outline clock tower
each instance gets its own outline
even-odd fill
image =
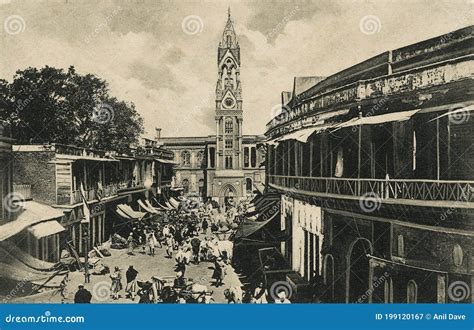
[[[216,110],[215,114],[216,128],[216,170],[238,170],[242,169],[242,107],[241,85],[240,78],[240,49],[235,32],[229,9],[227,21],[218,47],[217,58],[218,75],[216,86]]]
[[[260,145],[266,140],[264,135],[243,135],[243,121],[242,92],[240,72],[241,62],[241,51],[234,28],[234,23],[229,10],[223,32],[219,40],[217,50],[217,79],[215,89],[215,134],[202,137],[186,137],[161,139],[167,141],[163,144],[175,153],[175,159],[180,164],[175,168],[176,182],[181,182],[184,193],[197,193],[201,197],[212,200],[221,207],[229,207],[254,196],[255,190],[261,189],[265,181],[264,152]]]

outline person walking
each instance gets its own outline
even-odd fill
[[[92,298],[92,294],[86,288],[85,290],[84,284],[79,284],[78,289],[74,297],[74,303],[78,304],[81,303],[90,303]]]
[[[127,283],[126,286],[125,291],[128,295],[129,299],[130,297],[133,302],[135,300],[135,296],[137,291],[137,279],[138,271],[134,269],[132,265],[130,265],[126,273],[126,279]]]
[[[174,248],[174,240],[172,235],[171,233],[167,235],[166,239],[166,243],[167,247],[166,248],[166,252],[169,258],[172,258],[172,256]]]
[[[212,277],[214,280],[215,278],[215,286],[218,287],[223,284],[223,280],[225,276],[225,268],[226,264],[223,261],[221,257],[218,257],[215,262],[214,265],[214,271]]]
[[[127,241],[128,245],[128,255],[134,255],[134,242],[133,233],[131,232],[128,237]]]
[[[111,281],[112,279],[111,290],[111,294],[113,299],[116,300],[119,298],[119,293],[122,289],[121,275],[121,271],[119,267],[116,266],[114,272],[110,275]]]
[[[156,255],[155,254],[155,241],[153,233],[151,233],[148,238],[148,241],[149,253],[152,256]]]
[[[162,244],[161,244],[160,240],[157,239],[156,235],[154,230],[152,230],[151,235],[154,242],[154,244],[155,248],[158,244],[160,248],[162,248]]]
[[[201,224],[203,234],[207,235],[207,231],[209,226],[209,224],[206,218],[207,217],[204,217]]]

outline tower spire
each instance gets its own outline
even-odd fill
[[[238,48],[238,44],[237,39],[234,28],[233,23],[231,18],[231,14],[230,7],[228,7],[228,18],[224,29],[222,38],[219,47],[222,48]]]

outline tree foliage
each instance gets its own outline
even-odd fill
[[[79,75],[72,65],[67,71],[47,66],[41,69],[31,68],[17,71],[11,83],[0,79],[0,118],[10,125],[13,138],[20,144],[35,143],[58,143],[98,149],[124,151],[132,144],[138,143],[139,136],[143,133],[143,121],[133,103],[127,103],[109,95],[107,83],[93,74]]]

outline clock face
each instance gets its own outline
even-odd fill
[[[232,107],[234,104],[234,100],[231,98],[229,97],[225,99],[224,102],[225,107],[228,108]]]

